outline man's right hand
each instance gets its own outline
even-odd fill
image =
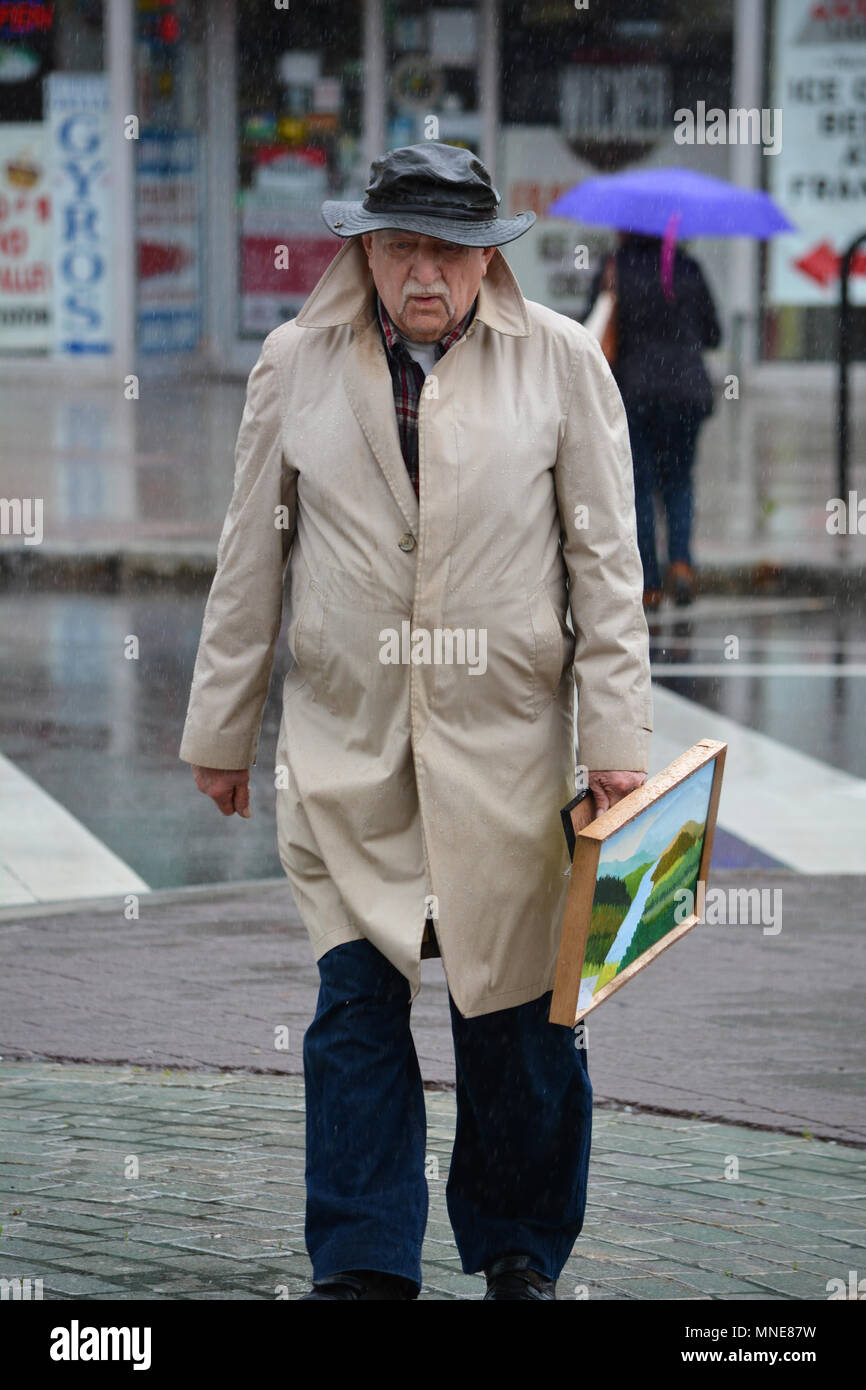
[[[212,798],[223,815],[230,816],[235,812],[244,818],[251,818],[249,782],[249,769],[224,770],[192,765],[192,771],[199,790]]]

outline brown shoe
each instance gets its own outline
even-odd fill
[[[681,607],[690,605],[694,600],[696,577],[695,572],[685,561],[676,561],[669,566],[666,576],[666,585],[673,598],[675,605]]]
[[[643,606],[645,611],[655,611],[660,607],[663,597],[663,590],[655,588],[648,588],[643,590]]]

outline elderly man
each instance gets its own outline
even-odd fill
[[[409,1024],[423,955],[440,955],[448,985],[457,1075],[457,1126],[446,1196],[463,1270],[486,1273],[488,1300],[548,1299],[584,1221],[592,1098],[585,1057],[569,1029],[547,1022],[569,869],[559,810],[574,794],[573,697],[577,683],[579,752],[599,811],[645,780],[651,725],[650,678],[627,427],[619,394],[599,347],[582,327],[523,296],[498,247],[528,230],[533,213],[500,220],[489,173],[472,152],[432,142],[394,150],[374,163],[363,203],[325,203],[327,226],[347,240],[296,317],[269,334],[251,376],[237,444],[235,482],[203,625],[181,754],[224,815],[249,816],[249,780],[280,622],[284,571],[289,568],[291,653],[277,754],[277,818],[280,855],[317,959],[321,980],[317,1011],[304,1040],[307,1118],[307,1238],[316,1301],[417,1298],[427,1209],[424,1093]]]

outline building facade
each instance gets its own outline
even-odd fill
[[[840,252],[866,224],[866,5],[833,6],[802,0],[623,0],[613,8],[579,0],[320,0],[308,5],[252,0],[27,0],[0,4],[0,376],[89,374],[102,379],[149,371],[247,373],[265,333],[296,311],[338,247],[317,212],[325,197],[362,197],[370,160],[387,147],[435,137],[476,148],[493,172],[505,214],[531,207],[539,216],[535,229],[505,251],[526,295],[576,317],[585,314],[592,273],[612,235],[545,215],[555,196],[592,172],[681,164],[774,193],[799,230],[769,247],[742,240],[706,240],[695,246],[713,285],[727,332],[722,361],[780,380],[793,367],[829,381],[835,353]],[[852,263],[852,301],[866,302],[866,254]],[[855,308],[855,356],[863,356],[862,309]],[[755,113],[756,120],[728,121],[734,110]]]

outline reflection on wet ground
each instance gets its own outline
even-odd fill
[[[141,399],[127,402],[117,390],[80,383],[75,390],[49,390],[35,383],[0,383],[3,495],[44,499],[44,534],[42,551],[83,553],[119,549],[212,556],[231,490],[234,445],[242,413],[245,387],[242,382],[186,380],[142,380]],[[745,379],[740,400],[720,398],[699,439],[696,473],[695,551],[698,564],[721,569],[742,563],[862,565],[865,537],[828,534],[826,501],[837,495],[834,395],[828,383],[819,390],[813,386],[776,394],[753,392]],[[851,414],[851,488],[866,498],[866,394],[854,392]],[[0,548],[21,548],[20,538],[0,535]]]
[[[177,757],[205,596],[164,593],[123,597],[69,595],[6,596],[0,618],[0,645],[5,654],[0,689],[0,751],[60,802],[141,875],[151,888],[282,875],[275,839],[273,767],[279,718],[279,688],[290,657],[281,641],[253,781],[253,818],[225,818],[197,791],[188,766]],[[124,638],[131,633],[139,636],[139,660],[124,659]]]
[[[687,609],[667,609],[652,617],[650,629],[654,679],[670,690],[856,777],[866,777],[866,740],[862,735],[866,716],[866,615],[861,608],[840,605],[831,599],[790,599],[731,596],[706,596]],[[666,666],[677,674],[664,675]]]
[[[189,769],[177,756],[205,596],[162,591],[114,596],[7,593],[0,614],[0,751],[71,812],[153,888],[282,875],[276,848],[273,772],[282,677],[290,660],[281,634],[253,785],[253,818],[223,818],[195,788]],[[689,610],[663,610],[651,624],[654,676],[661,687],[856,778],[866,778],[866,615],[833,607],[832,601],[732,598],[702,598]],[[777,859],[719,828],[714,863],[766,867]],[[676,715],[665,711],[660,694],[656,726],[659,738],[683,745]],[[124,658],[124,640],[130,633],[139,637],[139,660]],[[736,674],[759,663],[767,667],[759,674]],[[739,657],[726,657],[733,637],[739,645]],[[792,666],[814,669],[817,674],[789,674]],[[682,674],[694,662],[701,675]],[[664,676],[665,665],[676,668],[676,676]]]

